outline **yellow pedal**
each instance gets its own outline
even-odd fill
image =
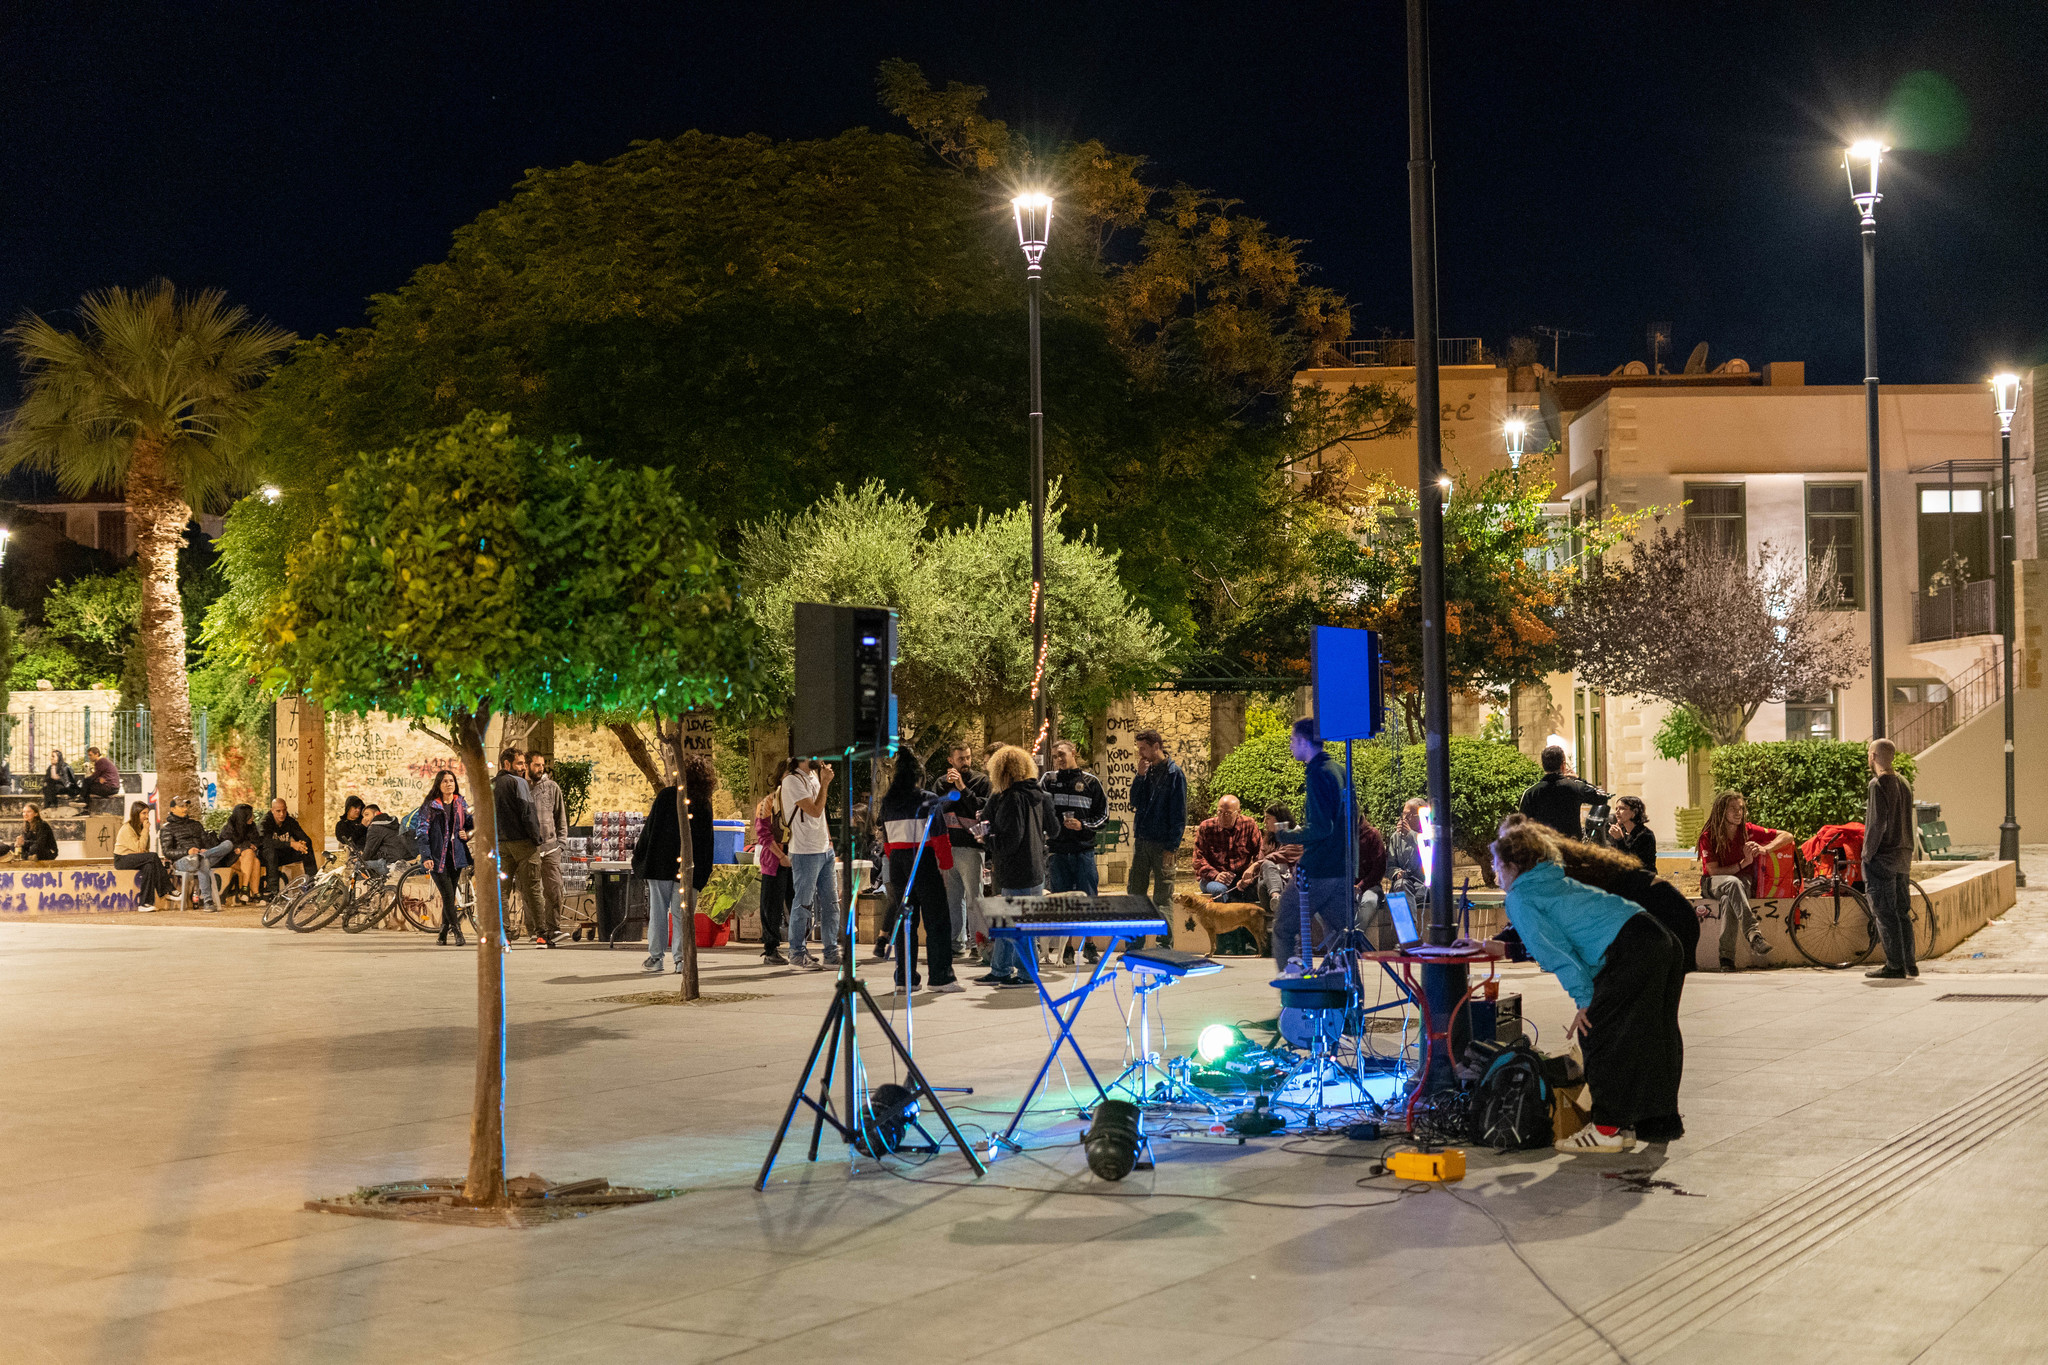
[[[1400,1180],[1428,1182],[1454,1182],[1462,1180],[1466,1173],[1466,1153],[1459,1148],[1433,1152],[1407,1151],[1392,1153],[1386,1161],[1389,1174]]]

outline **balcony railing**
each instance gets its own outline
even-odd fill
[[[1361,339],[1352,339],[1339,344],[1339,349],[1349,365],[1362,367],[1407,367],[1415,364],[1415,343],[1410,338]],[[1438,365],[1472,365],[1490,363],[1482,339],[1477,337],[1439,337],[1438,342]]]
[[[1915,598],[1915,642],[1929,642],[1996,633],[1996,581],[1987,579],[1964,584],[1960,590],[1948,587],[1923,592]]]
[[[2002,655],[1995,653],[1948,685],[1942,699],[1928,703],[1926,709],[1897,728],[1892,738],[1900,752],[1918,754],[2002,699]]]

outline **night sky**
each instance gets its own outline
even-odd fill
[[[504,196],[524,168],[614,156],[630,142],[688,130],[818,138],[858,124],[895,130],[873,97],[876,63],[901,55],[931,76],[989,86],[988,112],[1037,137],[1088,137],[1152,158],[1152,177],[1211,187],[1300,239],[1325,281],[1352,298],[1358,335],[1409,330],[1402,13],[1398,3],[772,6],[400,4],[118,6],[73,0],[8,9],[1,20],[0,315],[67,310],[85,289],[167,275],[182,285],[218,285],[259,313],[308,335],[361,321],[363,300],[445,253],[449,232]],[[2048,10],[2037,0],[2008,3],[1438,3],[1435,14],[1443,333],[1500,341],[1544,323],[1592,334],[1564,342],[1566,371],[1604,370],[1646,354],[1645,325],[1669,320],[1677,356],[1707,340],[1712,361],[1806,359],[1811,383],[1861,379],[1858,244],[1838,148],[1890,108],[1895,151],[1880,212],[1880,375],[1893,382],[1976,381],[1996,363],[2048,361]]]

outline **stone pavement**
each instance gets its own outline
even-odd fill
[[[1612,1159],[1475,1152],[1462,1186],[1409,1189],[1366,1175],[1376,1143],[1163,1141],[1158,1170],[1104,1186],[1064,1141],[998,1162],[979,1183],[953,1155],[885,1170],[831,1147],[815,1167],[787,1151],[766,1195],[749,1187],[825,1004],[829,979],[766,971],[742,950],[707,954],[706,989],[757,998],[683,1008],[603,1001],[674,984],[637,973],[637,952],[519,950],[509,955],[512,1171],[684,1188],[679,1199],[528,1231],[425,1227],[302,1212],[301,1201],[380,1181],[463,1170],[472,1054],[473,958],[414,934],[321,935],[130,923],[0,925],[0,1126],[13,1176],[0,1191],[0,1360],[63,1362],[1064,1360],[1167,1361],[2040,1361],[2048,1343],[2048,1008],[2039,1000],[1942,1002],[1943,993],[2048,996],[2048,958],[2012,944],[1991,981],[1967,957],[1895,986],[1810,969],[1689,979],[1684,1141]],[[956,1108],[963,1123],[999,1124],[1047,1045],[1033,995],[975,991],[918,1007],[918,1056],[939,1083],[976,1087]],[[1267,970],[1242,961],[1159,996],[1175,1050],[1207,1022],[1271,1017]],[[1522,966],[1506,973],[1546,1040],[1557,1040],[1570,1009],[1551,982]],[[1083,1027],[1090,1055],[1115,1065],[1123,1044],[1114,1002],[1099,998]],[[2016,935],[2048,907],[2048,862],[2029,853],[2033,887],[2006,919]],[[1028,1122],[1049,1141],[1072,1131],[1050,1112]]]

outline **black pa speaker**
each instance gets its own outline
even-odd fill
[[[889,750],[895,742],[895,711],[890,672],[896,649],[897,613],[887,608],[798,603],[795,608],[795,695],[791,754],[796,757],[838,757],[849,751]]]

